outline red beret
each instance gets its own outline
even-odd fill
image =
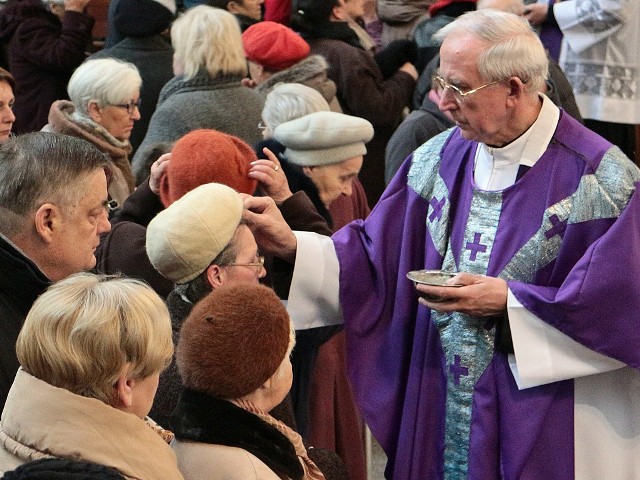
[[[160,181],[160,197],[165,208],[187,193],[201,185],[209,183],[219,183],[229,186],[240,193],[253,194],[257,186],[257,181],[248,176],[252,161],[257,159],[255,153],[252,148],[239,138],[214,130],[201,129],[190,132],[177,141],[171,152],[171,160],[167,169]]]
[[[268,21],[263,21],[250,26],[242,35],[245,54],[247,59],[262,66],[271,71],[278,71],[286,69],[297,63],[308,56],[310,52],[310,48],[307,42],[291,29],[279,23]]]

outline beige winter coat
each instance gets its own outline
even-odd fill
[[[173,441],[172,446],[178,459],[178,467],[186,480],[281,480],[278,475],[256,456],[241,448],[188,441]]]
[[[52,457],[79,459],[105,465],[116,469],[127,478],[145,480],[182,480],[173,451],[165,442],[146,422],[132,414],[120,411],[98,400],[80,396],[42,381],[20,369],[10,390],[0,422],[0,472],[11,470],[28,461]]]

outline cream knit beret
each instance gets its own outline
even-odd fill
[[[286,147],[284,155],[289,162],[301,166],[317,166],[334,164],[366,153],[365,143],[371,140],[374,134],[374,129],[370,122],[364,119],[335,112],[323,111],[309,114],[294,120],[283,123],[276,127],[274,132],[274,138]]]
[[[186,283],[201,274],[228,244],[232,238],[242,218],[243,203],[238,193],[228,186],[215,183],[208,183],[200,186],[189,192],[162,211],[148,224],[146,235],[146,251],[153,267],[166,278],[178,284]]]

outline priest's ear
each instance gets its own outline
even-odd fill
[[[513,106],[517,102],[521,100],[524,96],[530,94],[527,91],[527,86],[519,77],[515,77],[515,76],[508,79],[508,84],[509,90],[507,98],[507,106]]]

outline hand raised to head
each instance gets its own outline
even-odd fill
[[[257,180],[265,193],[269,196],[279,205],[292,196],[286,176],[283,171],[280,163],[277,157],[272,151],[265,147],[263,151],[268,158],[256,160],[251,163],[252,166],[249,172],[249,176]]]
[[[166,153],[162,155],[151,165],[149,181],[149,186],[153,193],[159,196],[160,186],[160,181],[162,177],[169,165],[171,158],[171,153]]]
[[[243,213],[243,219],[252,232],[260,249],[263,251],[284,259],[293,263],[295,259],[297,244],[297,240],[291,229],[282,216],[273,199],[269,197],[253,197],[248,195],[242,194],[245,209]]]

